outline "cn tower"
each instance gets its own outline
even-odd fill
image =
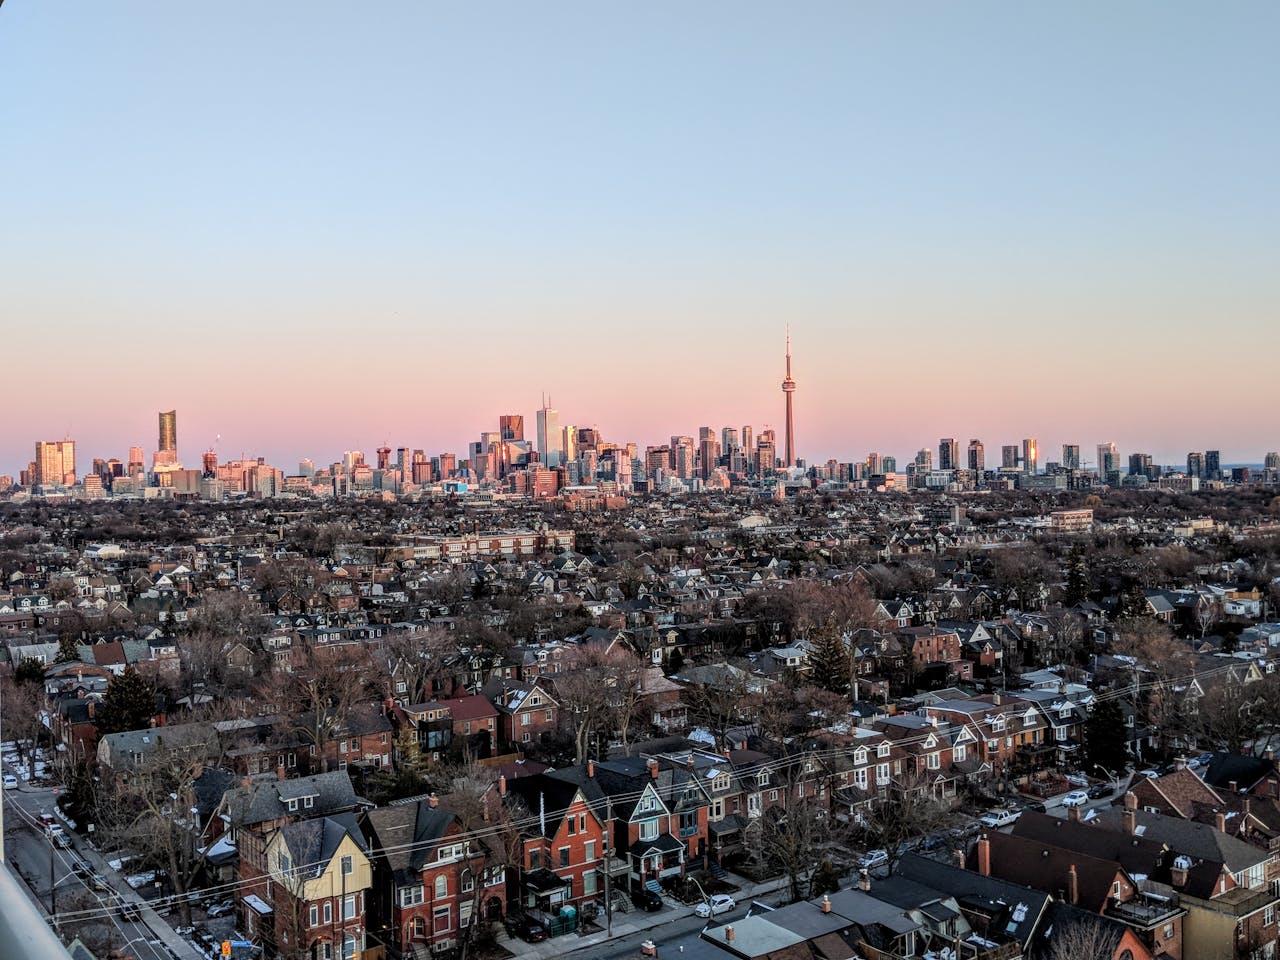
[[[796,384],[791,375],[791,365],[789,323],[786,338],[786,376],[782,384],[782,388],[785,398],[785,466],[789,468],[795,466],[794,445],[793,402],[792,396],[796,388]]]

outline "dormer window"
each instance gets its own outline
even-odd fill
[[[762,771],[757,776],[757,781],[758,785],[763,786],[767,784],[769,779],[769,775],[766,771]]]
[[[531,706],[537,706],[541,704],[541,698],[536,694],[530,697],[529,702]]]
[[[298,808],[298,803],[297,799],[289,799],[286,803],[287,808],[289,812],[296,812]]]
[[[313,808],[313,796],[307,796],[303,798],[303,804],[304,808],[309,809]]]
[[[890,745],[887,741],[880,744],[877,749],[877,756],[881,758],[888,757],[890,754],[891,749]]]
[[[727,774],[719,774],[713,781],[713,790],[718,792],[728,790],[730,787],[730,776]]]
[[[993,731],[1003,731],[1005,728],[1005,719],[1002,717],[997,717],[992,720],[991,726]]]

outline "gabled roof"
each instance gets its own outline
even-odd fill
[[[296,779],[280,780],[273,774],[265,774],[227,790],[223,797],[221,811],[234,825],[242,827],[297,816],[312,818],[356,809],[360,804],[347,772],[339,770]],[[313,798],[311,808],[306,808],[302,802],[297,804],[298,809],[292,811],[287,808],[289,799],[300,800],[308,796]]]
[[[368,846],[352,814],[344,813],[312,820],[306,820],[288,824],[280,830],[280,837],[290,852],[295,872],[304,879],[313,879],[322,875],[345,837],[350,837],[360,850],[368,853]]]
[[[419,876],[424,865],[435,856],[436,847],[448,836],[457,819],[454,812],[442,806],[432,806],[429,800],[422,799],[412,803],[396,804],[370,811],[366,816],[372,846],[379,850],[399,882]]]

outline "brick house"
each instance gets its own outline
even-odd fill
[[[551,735],[557,730],[559,721],[559,704],[539,682],[526,683],[502,678],[495,678],[486,683],[482,692],[499,714],[499,743],[515,745],[539,741]]]
[[[500,779],[499,793],[512,809],[512,818],[521,824],[521,866],[518,889],[510,892],[512,899],[518,898],[525,911],[555,918],[564,905],[578,905],[585,900],[593,900],[602,894],[605,851],[605,828],[601,817],[588,801],[581,787],[571,781],[541,774],[512,780]],[[588,760],[588,778],[594,777],[594,764]]]
[[[375,887],[371,909],[377,929],[390,932],[383,939],[393,957],[412,957],[421,949],[431,953],[456,947],[477,916],[498,921],[506,914],[506,869],[480,840],[469,839],[459,816],[433,795],[428,799],[371,810],[364,816],[364,827],[374,855]]]

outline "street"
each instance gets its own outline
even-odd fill
[[[63,934],[74,931],[88,935],[95,929],[109,939],[111,949],[121,949],[138,960],[194,960],[201,955],[168,928],[161,937],[145,922],[149,913],[153,923],[161,926],[162,922],[86,842],[69,829],[65,831],[71,846],[59,849],[44,831],[40,815],[54,810],[54,794],[51,788],[24,785],[4,791],[6,861],[47,912],[56,904],[55,920],[65,915]],[[72,870],[77,858],[85,860],[92,872],[104,878],[109,889],[97,892]],[[121,901],[136,904],[143,916],[135,922],[120,916]]]

